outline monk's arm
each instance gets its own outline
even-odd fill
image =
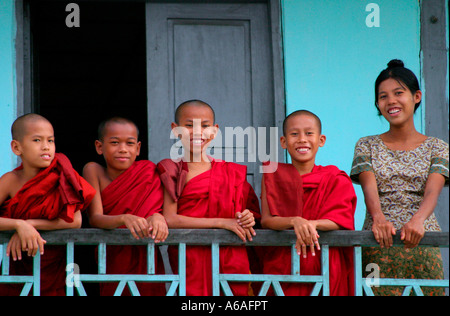
[[[17,230],[18,230],[22,227],[24,227],[27,225],[25,221],[26,220],[16,219],[4,218],[0,217],[0,231]]]
[[[181,215],[177,214],[177,202],[174,201],[169,194],[165,188],[164,190],[164,195],[163,214],[167,222],[169,228],[196,228],[200,229],[217,228],[224,228],[221,224],[221,219],[217,218],[198,218],[186,216]]]
[[[82,220],[82,216],[80,211],[76,211],[74,215],[74,220],[70,223],[60,218],[54,219],[55,220],[37,219],[30,219],[26,220],[27,222],[28,223],[32,225],[35,229],[40,230],[51,230],[70,229],[74,229],[81,228]]]

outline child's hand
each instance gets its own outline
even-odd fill
[[[298,255],[301,255],[303,252],[303,257],[306,258],[307,256],[307,248],[309,245],[312,255],[315,256],[315,247],[320,251],[320,246],[318,240],[319,236],[316,229],[316,225],[314,221],[309,221],[300,217],[296,217],[293,223],[295,232],[297,237],[296,247]]]
[[[242,212],[237,212],[235,215],[235,217],[240,225],[245,228],[250,228],[254,226],[256,224],[253,213],[250,210],[246,209]]]
[[[155,243],[164,242],[168,236],[169,233],[167,224],[165,219],[161,214],[157,213],[155,213],[147,219],[149,226],[149,235],[151,232],[151,236],[155,241]]]
[[[250,210],[246,209],[241,213],[242,212],[238,212],[235,214],[236,220],[237,218],[237,223],[243,227],[247,238],[251,241],[253,236],[256,236],[256,233],[253,227],[256,224],[253,213]]]
[[[31,225],[25,221],[19,221],[16,229],[16,233],[12,237],[8,244],[7,249],[7,253],[8,257],[11,254],[14,261],[23,259],[21,255],[22,251],[27,251],[28,256],[35,256],[39,249],[41,256],[44,252],[44,245],[46,242],[40,235],[38,231]]]
[[[230,218],[222,218],[220,222],[220,228],[226,229],[231,231],[235,233],[239,238],[245,242],[247,237],[250,241],[251,239],[251,234],[249,230],[244,228],[240,225],[236,219]]]
[[[124,224],[130,231],[134,238],[138,239],[143,238],[149,237],[149,224],[146,219],[141,217],[129,214],[124,214],[122,219]]]

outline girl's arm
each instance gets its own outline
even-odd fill
[[[246,242],[246,233],[244,229],[238,224],[237,219],[229,218],[198,218],[186,216],[181,215],[177,214],[177,203],[171,197],[164,187],[164,194],[163,215],[167,222],[169,228],[185,228],[206,229],[215,228],[226,229],[231,231],[237,234],[239,238]]]
[[[434,211],[437,204],[438,198],[445,184],[445,177],[438,173],[430,174],[426,183],[423,199],[419,209],[409,222],[404,225],[401,232],[401,240],[403,240],[406,248],[414,248],[420,243],[425,233],[424,222]]]
[[[368,212],[372,216],[373,220],[372,232],[374,233],[374,237],[380,245],[382,249],[383,247],[390,248],[393,244],[393,240],[392,236],[396,234],[396,231],[393,224],[391,222],[387,221],[381,209],[381,206],[379,198],[378,189],[375,176],[373,172],[369,171],[366,171],[359,174],[359,179],[364,194],[366,207]]]

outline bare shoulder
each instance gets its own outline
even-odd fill
[[[14,171],[16,170],[5,173],[3,176],[0,177],[0,184],[11,185],[15,184],[19,184],[21,180],[20,173],[19,171]]]
[[[95,162],[90,162],[86,164],[83,169],[83,175],[88,174],[93,174],[104,173],[104,167],[99,164]]]
[[[20,173],[16,171],[12,171],[5,174],[1,177],[0,178],[0,204],[9,197],[10,197],[14,196],[17,190],[20,189],[21,185],[21,180]]]
[[[106,176],[106,172],[104,167],[101,165],[95,162],[89,162],[84,166],[83,171],[83,177],[89,182],[90,182],[95,179],[99,181]]]

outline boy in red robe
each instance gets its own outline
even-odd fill
[[[264,173],[262,184],[262,227],[277,230],[294,229],[297,236],[296,248],[300,258],[301,275],[321,275],[321,270],[319,235],[317,231],[344,230],[354,230],[354,215],[356,204],[356,195],[350,179],[346,173],[333,166],[321,166],[315,165],[315,158],[319,147],[325,146],[326,136],[321,134],[321,121],[315,114],[305,110],[301,110],[293,113],[286,118],[283,125],[283,135],[280,140],[282,147],[288,150],[292,160],[292,164],[278,163],[277,171]],[[330,265],[330,296],[346,296],[354,294],[353,269],[353,255],[352,248],[344,248],[332,247],[329,254]],[[291,274],[291,254],[290,247],[274,247],[267,250],[264,256],[264,273],[271,274]],[[282,285],[285,295],[310,295],[313,285],[286,283]]]
[[[7,247],[7,255],[11,255],[13,259],[10,265],[10,275],[31,275],[33,266],[32,257],[40,250],[41,256],[41,296],[60,296],[65,295],[65,279],[66,255],[64,246],[46,246],[44,254],[44,241],[37,230],[50,230],[80,228],[82,219],[81,211],[85,209],[93,198],[95,191],[74,169],[66,156],[55,152],[54,132],[51,123],[42,116],[35,114],[27,114],[17,119],[12,126],[12,138],[11,147],[13,152],[22,159],[22,165],[0,178],[0,230],[16,230]],[[19,295],[22,285],[1,285],[0,287],[0,296],[9,295]],[[29,256],[22,257],[22,251],[26,251]]]
[[[94,162],[89,163],[84,167],[83,175],[86,179],[97,191],[88,211],[90,226],[106,229],[127,228],[136,239],[152,237],[157,242],[164,241],[168,235],[168,229],[164,218],[161,214],[163,199],[163,191],[159,177],[156,171],[156,165],[148,160],[135,161],[140,152],[141,143],[138,139],[138,127],[131,121],[124,118],[115,117],[107,120],[99,126],[99,139],[95,143],[97,153],[103,156],[106,162],[106,168]],[[107,246],[107,274],[147,274],[147,246]],[[165,295],[165,287],[163,283],[137,283],[140,295],[145,296],[158,296]],[[113,283],[105,283],[100,285],[100,294],[106,296],[113,295],[118,285]],[[156,250],[156,270],[158,274],[164,274],[164,269],[161,254]],[[124,294],[129,294],[126,288]]]
[[[158,164],[158,170],[164,186],[164,202],[163,213],[170,228],[218,228],[230,230],[236,234],[244,241],[251,240],[255,233],[253,227],[259,212],[259,202],[251,186],[246,180],[246,166],[215,160],[206,155],[206,149],[215,135],[219,125],[215,124],[214,112],[208,104],[198,100],[190,100],[177,107],[175,121],[172,125],[172,131],[180,138],[185,151],[185,157],[176,161],[165,159]],[[188,246],[186,253],[186,295],[191,296],[212,296],[212,287],[211,246]],[[246,247],[220,247],[220,273],[226,273],[249,274],[250,268]],[[232,283],[230,285],[234,295],[248,295],[249,283]],[[171,247],[168,252],[172,266],[176,272],[178,258],[176,249]]]

